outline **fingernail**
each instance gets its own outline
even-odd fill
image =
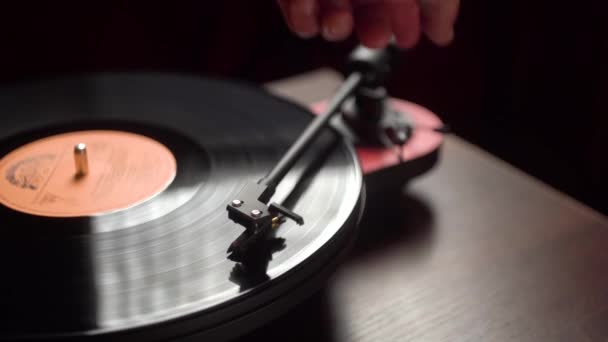
[[[443,34],[443,35],[436,43],[441,46],[446,46],[450,44],[451,44],[454,39],[455,34],[453,29],[450,29]]]
[[[325,20],[322,31],[322,35],[326,40],[333,41],[345,39],[351,32],[353,24],[352,21],[352,17],[348,14],[342,13],[334,16]]]
[[[323,27],[322,34],[325,39],[331,41],[337,39],[335,38],[334,38],[336,34],[333,27],[328,25],[324,25]]]
[[[315,36],[318,32],[316,0],[299,0],[293,2],[290,9],[290,17],[292,24],[295,33],[302,38],[310,38]]]
[[[455,37],[455,33],[453,29],[451,29],[447,35],[446,37],[448,41],[448,42],[452,42],[453,41]]]

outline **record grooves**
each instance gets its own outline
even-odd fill
[[[274,196],[281,200],[288,198],[298,183],[305,182],[306,186],[290,204],[307,219],[303,227],[288,221],[278,229],[259,265],[240,265],[226,258],[226,248],[243,230],[226,218],[225,206],[245,183],[261,177],[311,119],[310,113],[302,108],[270,96],[255,88],[229,82],[162,74],[105,74],[61,79],[14,86],[0,91],[0,106],[7,114],[0,123],[1,158],[23,144],[61,133],[97,129],[136,133],[153,139],[168,148],[175,158],[177,166],[175,178],[167,188],[151,199],[123,210],[95,216],[62,218],[31,215],[0,206],[4,236],[0,250],[4,276],[0,314],[3,324],[0,339],[31,338],[51,339],[88,336],[99,340],[160,340],[208,336],[226,338],[244,333],[290,307],[332,268],[336,258],[352,239],[362,200],[362,176],[353,148],[340,140],[314,172],[308,172],[305,167],[334,140],[335,134],[328,132],[319,140],[286,177]]]

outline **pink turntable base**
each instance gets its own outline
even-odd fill
[[[438,158],[438,151],[444,139],[443,134],[432,130],[444,125],[438,116],[428,109],[414,103],[398,99],[390,99],[390,104],[393,109],[406,116],[413,125],[413,134],[400,151],[402,159],[400,162],[396,149],[379,147],[356,146],[357,153],[368,184],[371,180],[375,185],[383,183],[384,176],[391,180],[392,186],[399,185],[394,183],[395,181],[405,183],[410,179],[424,173],[434,166]],[[325,106],[325,100],[312,105],[311,110],[316,114],[322,112]],[[386,186],[374,186],[375,189],[384,189],[390,184],[383,184]]]

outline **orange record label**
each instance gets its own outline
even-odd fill
[[[0,202],[6,206],[25,213],[41,216],[66,217],[93,216],[125,209],[150,199],[168,187],[175,177],[177,167],[175,158],[169,149],[153,139],[137,134],[119,131],[98,130],[65,133],[44,138],[19,147],[0,159]],[[76,147],[79,143],[81,148],[79,157]]]

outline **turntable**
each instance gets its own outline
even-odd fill
[[[415,104],[389,98],[383,86],[394,51],[358,48],[350,58],[350,73],[330,101],[317,104],[310,110],[270,95],[257,87],[231,81],[169,74],[133,73],[97,74],[19,84],[0,90],[0,106],[4,113],[0,127],[0,215],[4,232],[1,257],[3,271],[0,340],[72,340],[147,341],[208,339],[225,340],[240,336],[278,317],[318,290],[348,252],[367,201],[376,200],[434,165],[445,128],[433,113]]]

